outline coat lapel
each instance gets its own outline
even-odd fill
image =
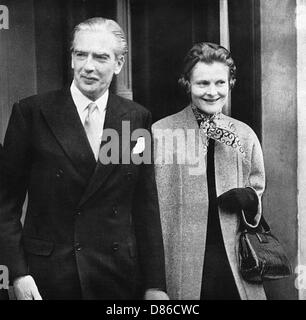
[[[92,174],[96,165],[95,159],[87,138],[86,134],[71,96],[69,90],[63,90],[51,103],[51,105],[45,105],[41,107],[41,111],[54,135],[66,154],[73,164],[76,170],[82,178],[83,182],[86,183]]]
[[[116,96],[110,93],[106,111],[104,126],[103,131],[103,136],[105,137],[106,129],[111,129],[118,133],[119,139],[119,155],[122,147],[121,143],[122,141],[122,121],[129,120],[129,111],[119,100]],[[111,163],[106,165],[98,161],[94,172],[90,179],[86,189],[80,201],[79,206],[83,204],[100,188],[107,179],[111,173],[119,164],[113,164]],[[101,147],[106,143],[105,139],[104,137],[102,142]]]

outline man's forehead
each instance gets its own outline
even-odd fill
[[[114,35],[110,31],[106,30],[97,31],[89,30],[79,31],[75,34],[73,45],[75,50],[86,52],[94,52],[98,54],[101,54],[114,51],[117,46],[117,41]]]
[[[74,37],[74,41],[78,40],[82,39],[81,40],[89,38],[91,39],[96,38],[94,39],[99,40],[100,39],[101,41],[106,40],[110,42],[115,41],[116,41],[116,38],[114,34],[110,31],[104,28],[100,30],[80,30],[75,33]]]

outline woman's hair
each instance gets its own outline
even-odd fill
[[[189,94],[190,90],[190,77],[193,69],[195,65],[199,62],[203,62],[207,64],[211,64],[215,62],[219,62],[223,63],[229,67],[229,85],[231,90],[234,87],[236,79],[236,67],[233,59],[229,51],[225,48],[220,45],[212,43],[206,42],[202,42],[194,45],[189,51],[186,56],[184,60],[183,72],[178,82]]]
[[[72,51],[74,48],[74,41],[76,33],[82,31],[102,31],[102,32],[106,30],[112,33],[116,37],[117,43],[117,47],[115,51],[117,57],[120,55],[125,55],[128,51],[127,41],[124,33],[122,29],[117,22],[113,20],[100,17],[95,17],[86,20],[77,25],[74,29],[72,34],[71,49]]]

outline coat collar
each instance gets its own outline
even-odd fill
[[[236,133],[236,129],[234,124],[231,120],[233,119],[227,116],[222,113],[218,113],[214,118],[214,122],[218,128],[226,130],[232,133]],[[198,127],[198,124],[193,111],[191,105],[190,105],[185,108],[186,117],[188,121],[188,124],[193,128]]]
[[[221,113],[220,113],[211,119],[212,125],[205,133],[201,128],[200,133],[204,147],[204,149],[207,149],[208,139],[211,138],[227,146],[238,150],[242,154],[244,154],[244,150],[236,129],[236,127],[231,118]],[[199,128],[199,126],[191,106],[190,104],[185,110],[187,119],[188,127],[195,128]]]

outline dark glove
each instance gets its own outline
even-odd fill
[[[227,210],[231,212],[235,212],[243,210],[249,215],[255,216],[257,212],[258,203],[258,199],[255,191],[251,188],[234,188],[224,193],[217,198],[217,201],[220,207]]]

